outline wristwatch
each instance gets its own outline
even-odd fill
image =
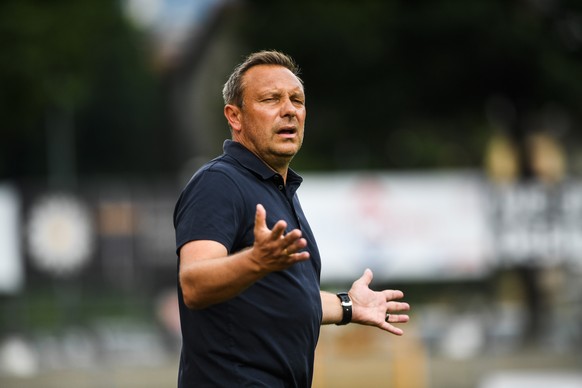
[[[337,293],[338,298],[340,299],[343,312],[343,317],[341,321],[335,325],[345,325],[351,322],[352,316],[352,302],[347,292],[339,292],[341,293]]]

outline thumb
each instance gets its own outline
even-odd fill
[[[266,227],[266,211],[262,204],[257,204],[256,208],[255,221],[255,229],[259,227],[259,228]]]
[[[372,282],[373,276],[373,272],[368,268],[364,271],[363,275],[355,282],[363,282],[367,287]]]

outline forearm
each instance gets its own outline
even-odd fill
[[[286,223],[280,220],[274,225],[272,231],[266,227],[266,213],[262,205],[257,205],[254,233],[255,241],[252,247],[229,256],[227,248],[219,242],[211,240],[193,240],[183,245],[180,250],[180,259],[179,279],[185,304],[191,309],[199,309],[231,299],[239,294],[255,282],[271,272],[285,270],[297,262],[309,260],[309,252],[304,250],[307,243],[299,229],[295,229],[285,234]]]
[[[343,315],[343,310],[339,299],[336,294],[324,291],[321,291],[320,293],[322,305],[322,324],[336,324],[342,321]]]
[[[232,255],[205,259],[192,260],[181,263],[179,277],[185,304],[192,309],[201,309],[217,303],[223,302],[236,296],[267,274],[251,261],[252,249],[248,249]]]

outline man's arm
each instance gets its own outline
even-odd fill
[[[367,268],[362,277],[354,282],[348,293],[352,301],[352,318],[351,322],[365,325],[374,326],[397,335],[403,335],[403,330],[392,325],[394,323],[407,323],[410,317],[406,314],[399,313],[410,309],[408,303],[396,301],[404,297],[402,291],[394,290],[373,291],[369,287],[373,277],[372,271]],[[321,295],[323,314],[322,324],[331,324],[341,322],[343,315],[343,310],[339,299],[336,294],[322,291]]]
[[[190,309],[201,309],[233,298],[255,282],[271,272],[283,270],[298,262],[310,259],[307,251],[298,252],[308,244],[298,228],[284,235],[287,224],[283,221],[278,221],[270,231],[266,224],[266,211],[262,205],[257,205],[254,230],[255,241],[253,246],[247,249],[231,255],[227,255],[227,248],[215,241],[203,240],[192,241],[182,246],[179,253],[180,259],[179,279],[185,303]]]

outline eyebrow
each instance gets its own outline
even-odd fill
[[[287,92],[285,92],[279,89],[270,89],[265,91],[257,93],[258,98],[271,97],[280,97],[287,94]],[[305,93],[301,90],[297,90],[295,91],[291,91],[289,94],[290,97],[296,97],[305,98]]]

